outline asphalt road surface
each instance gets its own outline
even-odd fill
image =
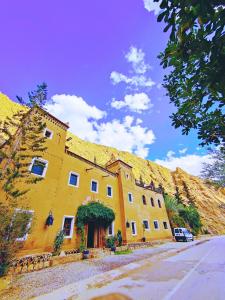
[[[84,300],[91,299],[97,296],[112,294],[121,294],[135,300],[191,300],[225,300],[225,236],[211,238],[208,242],[190,248],[182,252],[175,255],[166,257],[153,263],[148,262],[143,267],[132,270],[118,279],[116,279],[105,285],[91,287],[78,297],[71,299],[80,299]],[[123,297],[119,299],[127,299]],[[109,299],[107,297],[103,299]]]

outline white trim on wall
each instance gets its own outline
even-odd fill
[[[97,180],[93,179],[91,179],[90,190],[90,191],[94,193],[98,193],[99,187],[99,182]],[[97,184],[97,191],[93,191],[92,188],[92,182],[96,182]]]
[[[132,236],[136,236],[137,234],[137,230],[136,221],[130,221],[131,227]],[[132,227],[132,223],[134,223],[135,233],[133,233]]]
[[[113,189],[111,185],[107,185],[107,197],[112,198],[113,196]],[[111,188],[111,196],[109,195],[108,194],[108,187]]]
[[[45,137],[48,139],[52,139],[53,137],[53,131],[47,128],[45,128],[44,133],[44,137]],[[46,132],[46,131],[50,132],[50,137],[46,137]]]
[[[109,226],[107,230],[108,232],[108,236],[114,236],[114,220],[111,224],[112,228],[112,234],[109,234]]]
[[[62,228],[63,231],[64,227],[65,218],[72,218],[71,226],[70,231],[70,235],[68,236],[64,236],[64,239],[71,238],[73,237],[74,225],[75,217],[70,215],[64,215],[63,217]]]
[[[39,177],[43,177],[44,178],[46,174],[48,167],[48,161],[41,158],[34,157],[31,162],[30,167],[29,165],[28,169],[31,173],[32,174]],[[42,175],[36,174],[31,172],[33,165],[35,161],[39,161],[40,162],[45,163],[45,167],[44,168],[43,173]]]
[[[80,176],[81,175],[73,171],[70,171],[69,174],[68,185],[74,187],[79,187]],[[70,176],[72,175],[76,175],[77,177],[77,184],[76,185],[70,184]]]
[[[159,222],[158,220],[153,220],[153,224],[154,230],[159,230],[160,229]],[[154,222],[157,222],[158,226],[158,228],[155,228]]]
[[[148,228],[145,228],[145,231],[150,231],[150,224],[148,219],[144,219],[143,218],[142,223],[144,226],[144,221],[147,221],[148,223]]]

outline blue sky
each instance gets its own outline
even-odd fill
[[[1,46],[0,67],[1,71],[0,82],[0,90],[14,100],[16,95],[26,96],[27,91],[34,89],[37,84],[43,81],[47,82],[49,89],[49,98],[51,102],[47,105],[48,110],[64,121],[69,121],[72,132],[80,137],[90,141],[116,147],[120,149],[132,152],[142,157],[155,161],[173,169],[178,166],[197,176],[201,168],[201,163],[209,158],[203,149],[199,148],[196,133],[192,132],[189,136],[182,136],[180,129],[173,129],[169,116],[175,109],[170,103],[162,86],[164,71],[157,56],[165,47],[168,37],[163,31],[163,24],[157,23],[158,6],[150,0],[98,0],[94,1],[70,0],[64,2],[51,0],[47,1],[10,0],[1,4],[0,21]]]

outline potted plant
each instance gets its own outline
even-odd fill
[[[90,255],[90,251],[88,249],[84,249],[82,252],[83,256],[83,259],[88,259]]]
[[[122,245],[122,241],[123,241],[122,237],[122,233],[121,230],[118,230],[117,234],[117,238],[118,246],[121,247]]]
[[[112,236],[106,239],[106,247],[112,249],[110,250],[114,252],[116,251],[116,247],[115,243],[117,239],[115,236]]]

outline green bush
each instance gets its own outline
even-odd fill
[[[118,230],[117,234],[117,238],[118,246],[122,246],[122,235],[121,230]]]
[[[185,207],[181,210],[179,211],[179,215],[183,218],[186,223],[188,223],[194,235],[197,235],[201,229],[202,225],[200,218],[200,216],[196,208],[192,205]]]
[[[171,220],[173,225],[173,227],[185,227],[185,222],[184,220],[180,215],[176,214],[174,215],[173,216]]]
[[[62,246],[64,239],[64,234],[63,230],[60,230],[57,234],[55,239],[54,242],[54,246],[53,255],[59,255],[61,251]]]
[[[30,229],[29,223],[30,223],[32,215],[24,211],[26,210],[20,210],[16,211],[12,206],[4,204],[0,201],[0,222],[1,226],[0,227],[0,276],[4,276],[7,272],[11,264],[12,260],[16,257],[16,253],[22,248],[24,243],[22,240],[18,241],[18,238],[22,238],[29,233]]]
[[[114,247],[117,240],[116,236],[110,236],[112,237],[108,237],[106,240],[106,246],[107,248],[111,248]]]

